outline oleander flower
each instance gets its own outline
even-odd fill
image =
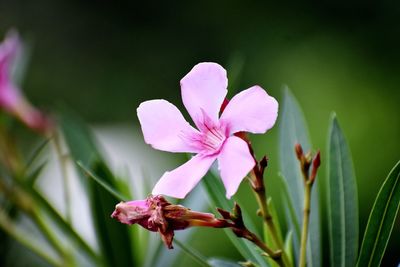
[[[157,196],[150,196],[144,200],[137,200],[125,202],[122,202],[116,205],[115,209],[111,216],[122,223],[130,225],[137,224],[150,231],[155,232],[159,232],[163,241],[167,247],[171,249],[175,230],[183,230],[189,227],[199,226],[219,228],[228,227],[231,225],[226,220],[218,219],[212,214],[193,211],[183,206],[171,204],[162,196],[160,195]]]
[[[27,127],[40,132],[46,132],[50,126],[50,121],[45,115],[35,108],[27,101],[12,79],[12,71],[16,59],[21,52],[22,47],[20,39],[16,31],[9,31],[4,40],[0,45],[0,108],[22,121]]]
[[[233,134],[240,132],[247,132],[259,134],[264,133],[274,125],[277,117],[278,107],[278,102],[259,86],[254,86],[235,95],[224,107],[221,115],[219,115],[226,96],[228,83],[226,70],[217,63],[199,63],[180,82],[183,103],[197,128],[192,127],[185,119],[177,107],[165,100],[152,100],[141,103],[137,111],[145,142],[155,149],[172,152],[184,152],[197,154],[188,161],[174,170],[165,173],[155,185],[152,194],[156,195],[161,194],[177,198],[184,198],[195,186],[207,172],[213,163],[217,160],[222,181],[226,190],[226,197],[230,198],[237,190],[244,177],[251,171],[255,164],[255,160],[250,152],[247,142]]]

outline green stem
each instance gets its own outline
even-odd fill
[[[44,236],[47,240],[53,247],[65,263],[71,259],[64,249],[54,233],[50,229],[38,212],[36,204],[29,194],[28,194],[19,187],[15,186],[11,189],[5,184],[0,177],[0,189],[4,194],[7,197],[20,209],[26,213],[33,221],[41,231]]]
[[[307,244],[308,230],[310,211],[310,205],[311,193],[312,183],[308,182],[305,182],[304,205],[303,216],[303,221],[301,238],[300,257],[299,263],[299,267],[305,267],[306,265],[306,250]]]
[[[15,141],[11,135],[9,133],[4,127],[0,125],[0,159],[1,163],[3,163],[10,173],[17,174],[19,174],[22,168],[21,167],[21,156],[16,146]],[[18,177],[18,175],[15,176]]]
[[[66,251],[62,245],[61,244],[56,235],[52,232],[50,228],[43,219],[38,212],[37,212],[34,208],[30,214],[29,214],[47,240],[51,245],[57,252],[64,262],[66,262],[66,260],[69,260]]]
[[[284,265],[282,266],[290,266],[290,262],[284,250],[284,248],[283,243],[279,237],[278,232],[276,227],[272,216],[268,208],[264,184],[262,181],[262,183],[258,188],[252,188],[255,193],[256,199],[260,208],[261,215],[264,221],[265,225],[266,225],[274,243],[277,248],[282,251],[282,255]],[[252,170],[251,174],[253,177],[253,179],[258,179],[259,182],[264,180],[260,177],[257,178],[255,172],[253,171]]]
[[[272,258],[280,267],[283,267],[288,266],[284,261],[283,256],[282,258],[283,252],[283,250],[279,250],[275,251],[273,250],[269,247],[253,233],[251,232],[247,229],[246,228],[244,234],[243,232],[243,237],[257,245],[260,248],[266,253],[268,257]]]
[[[70,189],[68,176],[67,169],[67,165],[66,158],[63,156],[61,142],[59,134],[57,130],[58,129],[55,129],[53,135],[54,145],[56,153],[57,154],[59,163],[63,182],[64,192],[64,200],[66,207],[66,218],[69,223],[73,222],[72,221],[72,213],[71,206]]]
[[[15,240],[33,252],[53,266],[62,266],[58,261],[54,259],[43,250],[42,251],[41,247],[36,244],[32,243],[31,240],[30,240],[26,238],[27,234],[19,233],[15,228],[13,223],[4,212],[0,212],[0,226],[4,231],[5,232]]]
[[[86,242],[72,227],[58,212],[37,190],[31,189],[29,192],[38,204],[41,205],[48,214],[59,227],[75,242],[79,249],[91,258],[95,263],[99,263],[99,257],[97,254]]]

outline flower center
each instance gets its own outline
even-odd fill
[[[209,154],[213,154],[219,151],[222,145],[226,138],[226,136],[223,130],[223,129],[215,127],[209,127],[205,124],[205,129],[202,131],[201,136],[201,142],[203,149],[203,153],[209,155]]]

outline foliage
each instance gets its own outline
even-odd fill
[[[8,156],[8,164],[1,165],[0,190],[0,227],[3,234],[18,242],[48,264],[56,266],[79,266],[84,263],[93,266],[156,266],[175,265],[185,258],[182,253],[189,256],[200,266],[240,266],[234,261],[214,257],[209,259],[190,246],[190,233],[183,235],[174,243],[178,252],[169,255],[163,248],[161,242],[153,242],[147,232],[135,226],[129,227],[109,218],[116,203],[136,198],[129,191],[126,181],[116,176],[108,165],[90,128],[77,116],[64,109],[58,119],[59,128],[37,148],[31,157],[25,160],[19,153],[17,146],[10,148],[12,136],[7,130],[1,129],[3,138],[10,142],[2,143],[1,152]],[[303,201],[308,195],[304,190],[315,164],[307,153],[295,151],[294,147],[300,143],[305,152],[312,151],[305,119],[299,105],[289,90],[285,89],[279,132],[280,169],[278,189],[282,199],[274,200],[256,192],[256,196],[262,212],[266,212],[263,242],[272,248],[283,261],[277,261],[272,254],[267,255],[257,243],[244,239],[229,227],[224,230],[230,240],[241,256],[240,264],[247,266],[295,266],[300,261],[303,235],[307,233],[307,266],[324,266],[328,263],[333,266],[378,266],[382,261],[400,205],[400,163],[396,164],[385,180],[375,200],[360,249],[357,186],[350,150],[336,117],[332,116],[330,123],[326,160],[322,159],[326,167],[326,175],[319,175],[311,192],[310,207],[311,214],[308,232],[302,229]],[[52,144],[59,148],[62,135],[68,152],[59,151],[60,165],[72,163],[79,176],[88,200],[98,248],[88,243],[75,228],[67,215],[61,212],[35,187],[47,162],[38,163],[42,149]],[[202,184],[207,197],[202,194],[193,194],[179,204],[191,207],[195,202],[199,209],[204,208],[204,200],[209,199],[212,208],[219,207],[221,215],[235,223],[238,218],[252,234],[260,236],[257,221],[245,210],[237,210],[241,203],[241,198],[225,199],[224,190],[215,170],[211,170],[203,180]],[[26,235],[27,229],[20,222],[21,217],[28,218],[35,228],[45,246],[36,245],[35,240]],[[329,244],[329,256],[323,255],[322,244]],[[319,193],[321,183],[326,185],[327,196]],[[274,204],[279,201],[284,202],[283,209],[278,209]],[[259,160],[257,168],[264,170],[263,160]],[[323,219],[320,210],[327,210],[327,218]],[[268,224],[267,216],[273,217],[274,225]],[[307,161],[311,171],[304,171]],[[324,220],[328,222],[328,229],[323,226]],[[328,237],[329,243],[321,238]],[[325,178],[325,184],[318,180]],[[235,207],[232,213],[226,212]],[[249,178],[250,184],[255,181]],[[72,194],[65,188],[67,194]]]

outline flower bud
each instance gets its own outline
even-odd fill
[[[318,151],[314,158],[312,162],[312,169],[311,174],[309,179],[311,183],[313,183],[316,177],[318,169],[319,168],[321,163],[320,158],[320,151]]]
[[[299,161],[303,161],[302,160],[304,156],[302,146],[298,143],[295,144],[295,149],[296,155]]]
[[[116,205],[115,211],[112,213],[111,217],[116,219],[122,223],[130,225],[137,224],[150,231],[159,232],[163,241],[168,248],[173,248],[172,243],[175,230],[182,230],[192,226],[201,226],[219,228],[229,227],[229,224],[224,220],[217,219],[213,214],[193,211],[183,206],[171,204],[161,195],[151,196],[144,200],[138,200],[126,202],[122,202]]]

